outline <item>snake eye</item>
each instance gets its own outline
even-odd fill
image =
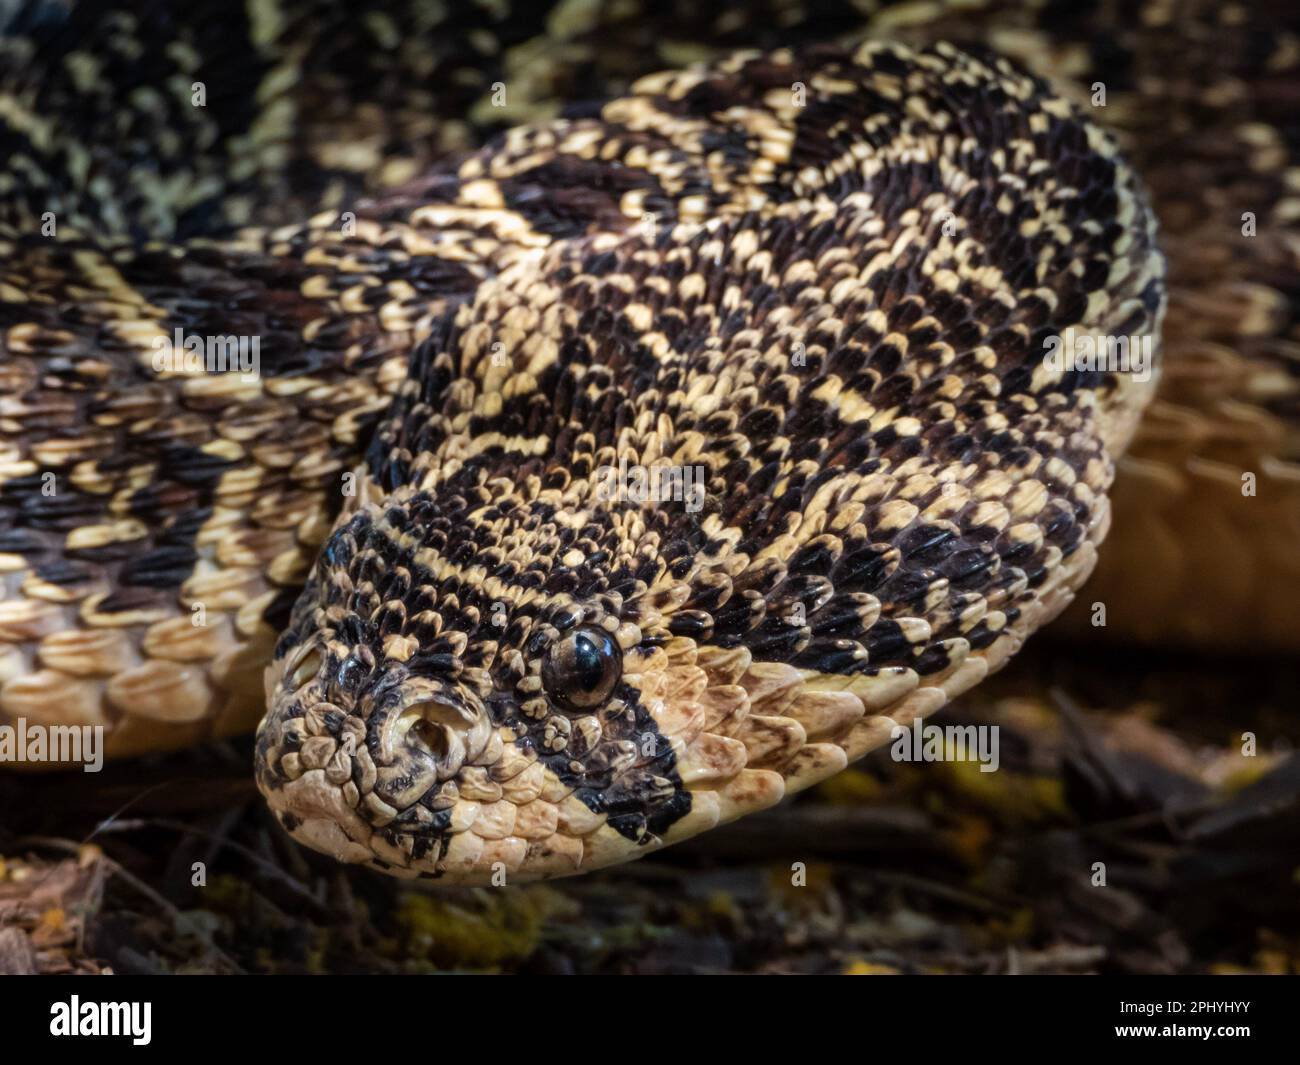
[[[544,687],[549,696],[564,709],[580,711],[593,709],[606,700],[621,677],[622,667],[622,650],[612,637],[601,629],[584,627],[572,631],[548,648],[543,661],[541,674]]]

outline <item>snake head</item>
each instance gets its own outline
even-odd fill
[[[256,745],[258,784],[282,825],[300,842],[345,862],[365,864],[391,874],[470,883],[509,882],[561,875],[626,860],[717,822],[717,805],[694,810],[682,773],[695,781],[733,775],[745,759],[742,745],[730,740],[691,746],[707,714],[721,714],[744,696],[739,688],[714,689],[694,658],[692,641],[675,638],[662,624],[663,611],[681,603],[683,594],[649,538],[641,555],[620,552],[613,524],[597,544],[556,526],[546,506],[518,504],[497,544],[525,538],[532,546],[530,565],[510,564],[495,545],[471,550],[472,528],[485,528],[481,509],[473,522],[458,508],[473,505],[458,493],[449,504],[409,490],[392,496],[381,506],[364,506],[330,537],[267,674],[268,707]]]
[[[287,830],[311,847],[395,873],[477,883],[555,875],[623,861],[816,784],[979,681],[1062,609],[1091,570],[1107,527],[1114,462],[1153,386],[1131,360],[1047,359],[1069,337],[1152,339],[1162,314],[1164,269],[1145,196],[1108,137],[1012,67],[939,46],[922,56],[870,43],[829,63],[824,105],[807,109],[788,138],[762,137],[764,156],[742,174],[766,176],[732,209],[701,219],[694,194],[670,227],[600,227],[529,247],[431,326],[368,450],[365,493],[328,542],[277,650],[257,752],[259,785]],[[611,103],[603,114],[619,128],[645,121],[695,152],[721,98],[767,108],[776,68],[742,64],[641,83],[655,102]],[[792,117],[728,107],[725,144],[748,142]],[[582,173],[622,143],[581,132],[566,142]],[[630,160],[667,159],[673,186],[692,186],[678,156],[635,142]],[[709,150],[702,181],[729,153]],[[555,130],[536,147],[556,151]]]

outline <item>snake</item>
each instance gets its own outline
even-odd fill
[[[101,727],[109,757],[130,757],[254,731],[255,782],[278,823],[301,844],[351,865],[449,884],[513,883],[590,871],[650,854],[816,785],[975,686],[1062,611],[1057,638],[1252,651],[1294,647],[1300,503],[1296,17],[1274,3],[748,3],[705,12],[668,5],[275,2],[99,5],[22,0],[0,42],[0,723]],[[1130,339],[1150,362],[1046,359],[1051,344],[1078,337]]]

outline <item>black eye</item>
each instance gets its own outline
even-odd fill
[[[606,700],[621,677],[622,665],[622,650],[611,636],[602,630],[587,627],[577,629],[567,634],[547,650],[542,666],[542,682],[549,696],[561,707],[572,710],[591,710]]]

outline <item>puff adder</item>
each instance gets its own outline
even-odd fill
[[[1147,195],[1110,135],[1057,89],[969,37],[968,12],[953,16],[954,45],[879,24],[880,38],[814,45],[816,26],[792,30],[795,47],[736,53],[623,84],[596,69],[594,82],[622,94],[554,117],[495,116],[448,93],[385,113],[373,84],[336,103],[349,43],[254,3],[245,30],[263,67],[252,101],[228,90],[250,77],[175,27],[158,28],[178,86],[211,85],[213,110],[193,115],[163,90],[122,92],[108,52],[132,53],[154,25],[123,14],[103,51],[52,65],[36,4],[2,113],[14,151],[0,191],[0,381],[0,711],[13,720],[109,725],[110,752],[120,755],[247,729],[265,711],[256,739],[256,781],[284,827],[300,841],[345,861],[454,883],[570,874],[638,857],[815,784],[976,683],[1061,610],[1091,571],[1111,519],[1107,491],[1155,383],[1124,373],[1049,367],[1043,342],[1065,333],[1157,337],[1165,307],[1165,268]],[[584,5],[562,5],[543,26],[473,7],[446,24],[397,4],[364,24],[391,72],[425,85],[433,39],[447,56],[456,32],[482,51],[479,89],[516,67],[534,34],[572,44],[601,27]],[[253,378],[156,368],[157,342],[175,331],[259,337],[262,372]],[[112,110],[120,142],[166,118],[168,166],[139,168],[121,145],[62,139],[46,110],[82,96]],[[606,492],[611,469],[689,475],[699,493]]]

